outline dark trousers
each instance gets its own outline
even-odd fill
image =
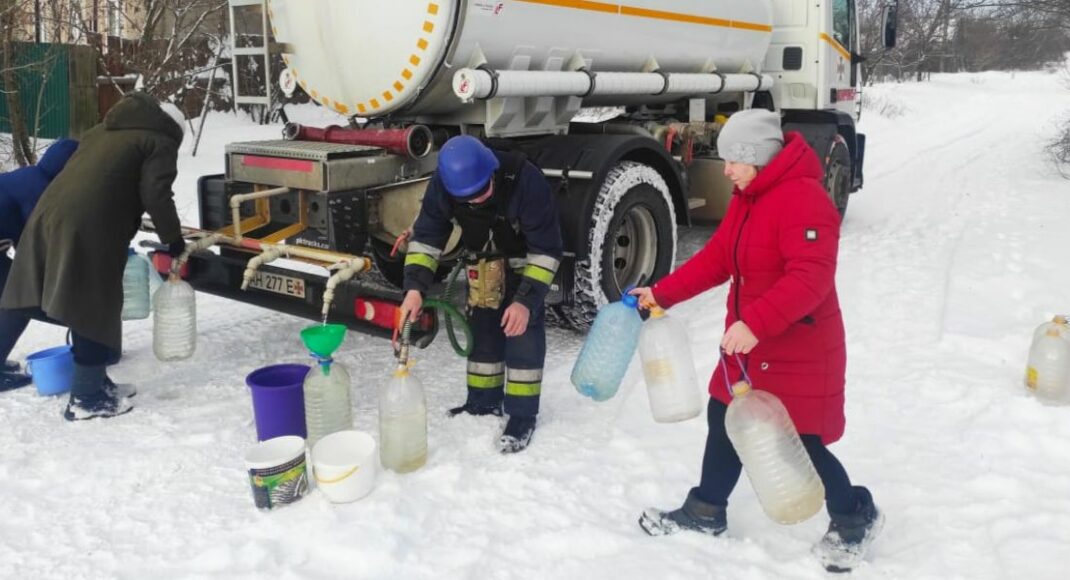
[[[40,308],[27,308],[29,309],[7,310],[0,309],[0,362],[5,361],[32,319],[64,327],[63,323],[50,319]],[[117,359],[116,353],[107,347],[71,331],[72,354],[76,363],[85,366],[93,366],[104,365]],[[13,262],[5,255],[0,255],[0,294],[2,294]]]
[[[742,469],[742,464],[727,434],[725,423],[726,405],[711,397],[708,406],[708,434],[705,451],[700,485],[691,491],[698,499],[719,506],[728,506],[728,497],[738,482]],[[859,498],[844,468],[834,455],[822,444],[819,435],[801,435],[802,441],[824,485],[826,494],[826,507],[830,514],[853,514],[859,506]]]
[[[541,304],[531,310],[526,333],[516,337],[506,337],[501,326],[502,317],[506,309],[512,302],[512,297],[519,282],[519,277],[511,273],[507,277],[507,289],[505,299],[499,309],[469,308],[469,322],[473,335],[473,348],[468,360],[468,402],[482,406],[498,405],[504,399],[504,412],[510,415],[532,417],[539,412],[543,367],[546,351],[545,326],[545,307]]]
[[[0,362],[5,361],[29,323],[29,319],[5,310],[0,310]],[[6,284],[13,262],[6,254],[0,254],[0,295],[2,295],[3,289]]]
[[[29,323],[31,319],[61,326],[63,324],[51,319],[39,308],[27,308],[29,309],[7,310],[0,309],[0,360],[6,360]],[[113,358],[113,351],[105,345],[101,344],[72,331],[71,336],[73,358],[77,364],[85,366],[104,366]]]

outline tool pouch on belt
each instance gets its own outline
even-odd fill
[[[505,260],[500,258],[493,258],[489,259],[480,259],[476,262],[467,264],[467,273],[469,293],[468,300],[469,307],[474,308],[499,309],[504,299],[505,291]]]

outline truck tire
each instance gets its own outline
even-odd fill
[[[395,286],[399,288],[403,287],[404,277],[404,262],[405,258],[403,254],[399,254],[395,256],[389,256],[392,248],[388,243],[372,238],[369,244],[374,264],[385,279]]]
[[[622,161],[610,170],[598,193],[590,219],[586,258],[578,262],[575,269],[574,304],[560,308],[559,312],[569,325],[580,330],[589,327],[601,306],[618,299],[628,286],[648,285],[669,273],[673,267],[676,251],[676,223],[669,188],[662,176],[650,166],[630,161]]]
[[[392,245],[374,238],[369,243],[374,264],[378,270],[387,281],[398,288],[402,288],[404,281],[405,255],[400,253],[395,256],[390,256]],[[439,265],[434,278],[436,283],[444,280],[452,269],[453,262],[445,262]]]
[[[845,143],[838,138],[832,145],[826,160],[825,177],[825,188],[838,211],[842,219],[847,211],[852,175],[849,152]]]

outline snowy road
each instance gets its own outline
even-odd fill
[[[384,473],[372,495],[355,504],[331,506],[318,492],[289,508],[265,515],[253,509],[241,457],[256,436],[244,376],[258,366],[304,359],[297,333],[307,322],[200,294],[198,352],[191,362],[163,366],[151,353],[151,320],[126,324],[124,361],[112,370],[115,379],[137,383],[136,411],[119,419],[71,425],[61,421],[62,400],[38,398],[30,389],[0,396],[0,578],[523,578],[600,579],[657,578],[805,579],[827,577],[809,551],[828,523],[824,513],[801,525],[782,527],[766,519],[744,478],[731,499],[728,537],[647,538],[634,523],[644,506],[676,506],[697,480],[705,433],[704,418],[669,426],[653,423],[635,364],[617,397],[600,405],[577,395],[567,380],[581,338],[552,329],[540,425],[529,451],[507,458],[493,451],[498,419],[445,419],[444,409],[463,400],[464,365],[443,339],[418,356],[417,369],[429,398],[431,455],[426,469],[404,476]],[[1058,112],[1070,112],[1070,94],[1057,75],[990,73],[935,77],[931,83],[875,87],[870,93],[904,110],[896,119],[865,112],[862,127],[869,137],[865,190],[852,198],[841,242],[838,284],[848,335],[848,429],[834,449],[857,484],[869,485],[888,523],[869,560],[851,578],[1056,580],[1070,576],[1070,408],[1045,407],[1026,395],[1020,383],[1032,329],[1055,312],[1070,312],[1070,181],[1061,179],[1039,154]],[[387,379],[391,361],[388,342],[351,333],[337,358],[354,376],[355,427],[377,434],[376,389]],[[250,127],[219,116],[197,160],[183,158],[180,206],[190,222],[196,217],[192,185],[199,174],[221,170],[224,140],[272,137],[279,128]],[[688,321],[701,377],[712,372],[724,312],[722,288],[674,309],[672,314]],[[35,323],[14,354],[16,358],[63,341],[62,331]],[[684,247],[695,249],[708,231],[687,231]]]

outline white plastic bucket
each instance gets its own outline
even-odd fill
[[[305,442],[303,438],[296,436],[282,436],[262,441],[248,451],[245,457],[245,462],[256,507],[262,509],[272,509],[295,502],[308,493],[309,488],[307,475]]]
[[[312,450],[313,473],[317,486],[330,501],[336,503],[346,503],[355,501],[367,495],[373,489],[378,467],[378,454],[376,442],[369,434],[360,431],[346,430],[336,432],[326,436],[316,443]]]

